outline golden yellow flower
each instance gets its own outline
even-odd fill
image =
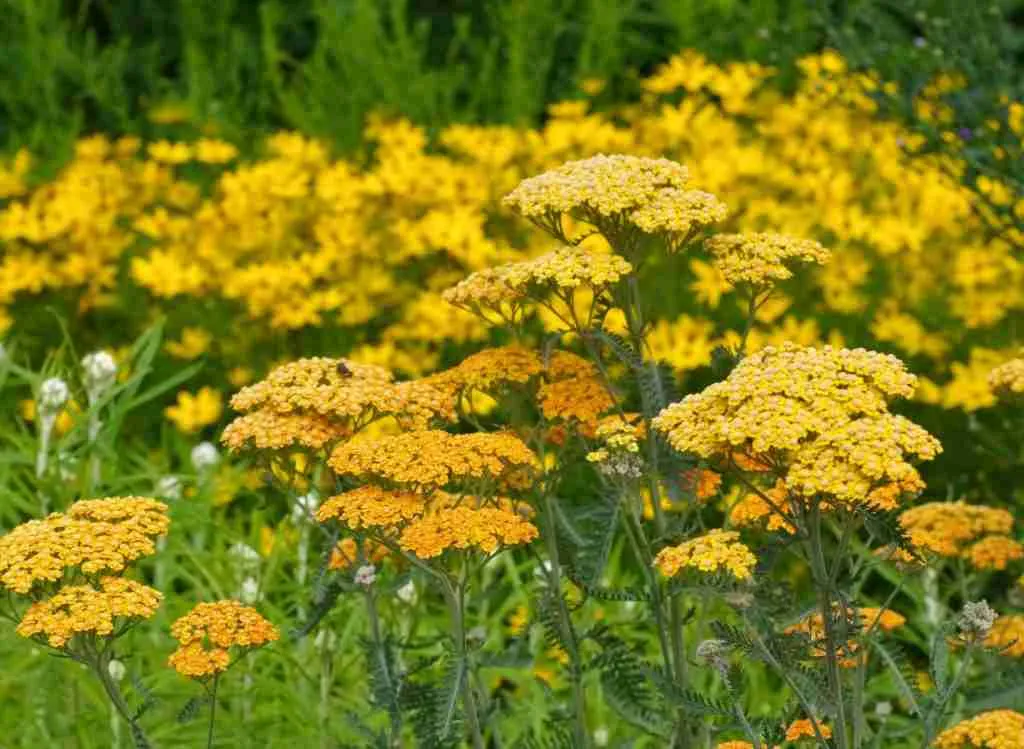
[[[1013,359],[993,369],[989,375],[988,381],[992,390],[1001,395],[1017,395],[1024,394],[1024,359]]]
[[[106,638],[117,633],[117,628],[129,619],[148,619],[154,614],[163,598],[161,593],[140,583],[120,577],[103,577],[97,586],[81,585],[64,587],[51,597],[33,604],[26,612],[17,628],[17,633],[24,637],[41,637],[53,648],[64,648],[76,635],[87,633]]]
[[[452,507],[440,508],[410,523],[400,534],[398,543],[404,549],[422,559],[433,558],[450,549],[474,549],[491,555],[501,547],[528,543],[537,537],[538,532],[535,526],[516,511],[500,507],[472,507],[465,504]]]
[[[389,529],[420,516],[428,509],[428,498],[420,493],[405,491],[391,491],[372,485],[368,485],[329,498],[322,503],[317,512],[317,520],[322,523],[332,520],[337,520],[356,530],[368,527],[373,528]]]
[[[791,492],[808,496],[825,493],[845,502],[868,503],[870,494],[879,487],[894,483],[907,492],[924,487],[909,458],[932,459],[941,449],[937,441],[923,429],[905,418],[887,413],[887,399],[912,394],[915,380],[895,357],[861,350],[802,348],[788,344],[780,348],[768,347],[743,359],[727,378],[666,408],[653,422],[675,449],[707,458],[730,456],[738,452],[759,461],[766,456],[787,467],[786,484]]]
[[[786,741],[797,741],[803,738],[816,738],[814,727],[810,719],[799,719],[792,722],[787,728],[785,736]],[[828,726],[818,721],[818,727],[821,734],[826,739],[832,737],[832,731]]]
[[[278,630],[254,609],[232,600],[225,600],[212,603],[199,603],[189,612],[175,621],[171,628],[171,634],[179,643],[179,647],[170,657],[168,663],[179,673],[190,678],[201,679],[218,674],[227,669],[231,661],[231,648],[238,648],[244,652],[267,644],[280,638]]]
[[[43,520],[33,520],[19,525],[0,539],[0,584],[17,594],[28,595],[39,585],[61,581],[70,568],[88,575],[109,572],[121,572],[129,563],[156,552],[154,539],[167,531],[166,505],[150,500],[136,498],[116,499],[88,500],[73,505],[68,515],[55,513]]]
[[[985,646],[999,650],[1001,654],[1012,657],[1024,657],[1024,615],[1017,614],[999,616],[993,624],[990,632],[984,642]]]
[[[958,502],[932,502],[913,507],[900,514],[900,522],[914,546],[921,550],[946,557],[957,557],[964,554],[969,544],[990,535],[1005,536],[1012,530],[1014,521],[1011,513],[1004,509],[978,505],[972,505],[959,500]]]
[[[165,409],[165,414],[181,432],[193,433],[218,421],[222,415],[223,406],[221,394],[216,390],[208,386],[204,386],[194,394],[184,391],[178,393],[176,404]]]
[[[757,560],[749,548],[739,541],[739,532],[717,529],[677,545],[662,549],[655,558],[655,564],[665,576],[673,577],[685,568],[689,568],[702,572],[717,572],[726,571],[738,580],[750,579]]]
[[[282,413],[269,409],[258,409],[234,419],[221,434],[221,442],[233,452],[249,449],[277,451],[297,447],[319,450],[340,439],[351,436],[351,430],[343,424],[339,424],[324,416],[304,413]]]
[[[1024,714],[1012,710],[1004,709],[985,712],[972,718],[966,719],[941,733],[935,740],[935,749],[1024,749]]]
[[[329,465],[337,474],[365,479],[373,478],[413,489],[437,488],[477,481],[493,482],[498,485],[521,488],[528,484],[530,475],[537,467],[537,457],[518,437],[509,432],[493,433],[452,434],[436,430],[424,430],[359,440],[339,445],[331,454]]]
[[[1010,563],[1024,558],[1024,546],[1018,541],[1006,536],[991,535],[984,538],[974,543],[964,551],[964,555],[971,565],[980,570],[1005,570]]]

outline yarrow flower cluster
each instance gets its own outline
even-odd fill
[[[993,369],[989,375],[988,380],[991,389],[999,395],[1008,396],[1019,396],[1024,394],[1024,358],[1018,358],[1009,361]]]
[[[536,455],[512,432],[457,434],[436,430],[420,430],[393,435],[355,440],[336,446],[327,463],[338,475],[385,482],[418,490],[486,482],[508,488],[522,488],[528,485],[532,472],[537,466]]]
[[[1019,658],[1024,658],[1024,615],[1017,614],[995,617],[990,622],[988,634],[984,641],[986,647],[997,649],[1002,655]]]
[[[1024,713],[1011,710],[993,710],[962,721],[956,725],[944,731],[936,738],[934,746],[938,749],[1024,749]]]
[[[825,264],[832,254],[815,241],[797,239],[778,234],[764,233],[746,234],[718,234],[707,240],[705,246],[713,256],[716,265],[730,284],[737,285],[744,283],[757,287],[763,287],[792,277],[791,265],[799,262]]]
[[[374,420],[387,416],[422,426],[437,418],[448,420],[455,418],[450,400],[440,389],[421,381],[396,383],[387,369],[344,360],[319,357],[302,359],[277,367],[262,381],[242,389],[231,400],[232,407],[244,414],[225,428],[222,440],[233,451],[250,445],[259,449],[281,449],[295,445],[318,450],[333,442],[350,436]]]
[[[900,523],[914,547],[920,551],[944,557],[965,559],[978,569],[1006,569],[1009,563],[1024,558],[1024,545],[1009,537],[1014,525],[1013,516],[1007,509],[957,502],[930,502],[905,510],[900,516]]]
[[[179,643],[179,647],[169,658],[169,664],[183,676],[202,680],[221,673],[227,669],[232,660],[232,648],[242,652],[238,655],[280,639],[278,630],[255,610],[236,601],[226,600],[217,602],[197,604],[191,611],[174,622],[171,628],[171,634]]]
[[[802,348],[789,343],[781,348],[769,347],[743,359],[726,379],[665,409],[653,422],[677,450],[708,458],[728,459],[738,452],[752,460],[785,469],[785,484],[789,490],[805,497],[823,493],[843,502],[863,503],[879,487],[892,484],[909,493],[924,487],[909,458],[932,459],[941,449],[937,440],[916,424],[888,412],[887,399],[912,394],[915,380],[895,357],[861,350]]]
[[[750,579],[757,560],[749,548],[739,541],[739,532],[716,529],[703,535],[663,549],[659,552],[654,561],[655,565],[665,575],[672,578],[685,568],[709,573],[727,572],[739,581]]]
[[[728,210],[717,198],[709,193],[688,189],[689,172],[685,166],[669,160],[621,155],[598,155],[587,159],[568,162],[555,169],[523,181],[505,198],[504,202],[555,236],[563,238],[562,215],[569,215],[595,226],[607,236],[617,236],[626,225],[645,233],[667,235],[672,248],[677,247],[703,227],[724,219]]]
[[[834,604],[832,619],[837,623],[843,623],[852,634],[875,629],[888,632],[898,629],[906,624],[906,618],[895,611],[873,607],[844,607]],[[790,635],[801,633],[807,635],[810,641],[810,655],[815,658],[826,658],[826,629],[823,615],[818,612],[806,617],[797,623],[784,629],[784,633]],[[854,638],[840,646],[839,665],[844,668],[856,668],[863,658],[856,656],[861,647]]]
[[[68,570],[75,570],[86,575],[120,572],[137,559],[155,553],[155,538],[165,534],[168,527],[167,506],[155,500],[131,497],[80,501],[70,507],[67,514],[55,513],[42,520],[28,521],[0,538],[0,584],[17,594],[28,595],[47,583],[57,583],[63,580]]]
[[[52,647],[58,649],[65,647],[74,636],[89,634],[101,637],[113,636],[117,628],[131,620],[148,619],[155,613],[163,598],[161,593],[140,583],[122,577],[102,577],[96,586],[89,584],[64,587],[51,597],[33,604],[25,613],[16,631],[24,637],[39,637]]]
[[[506,320],[515,319],[523,305],[529,302],[546,302],[551,296],[570,301],[573,293],[581,289],[591,290],[596,294],[616,284],[632,272],[633,267],[626,259],[613,254],[599,254],[575,247],[561,247],[534,259],[486,269],[472,274],[443,293],[443,298],[452,305],[485,316],[489,311]]]
[[[385,490],[371,484],[328,499],[316,514],[321,523],[337,520],[353,530],[368,530],[388,539],[403,549],[423,559],[435,557],[449,549],[475,549],[491,554],[502,546],[511,546],[530,542],[537,536],[538,530],[525,516],[528,508],[504,499],[485,500],[470,496],[457,496],[441,492],[428,494]]]

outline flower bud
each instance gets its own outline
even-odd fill
[[[155,488],[155,492],[158,497],[174,501],[182,498],[182,485],[180,480],[177,476],[171,475],[165,475],[158,480]]]
[[[59,378],[51,378],[44,381],[40,387],[38,402],[38,407],[40,414],[43,418],[53,418],[59,410],[63,407],[70,397],[70,391],[65,381]]]
[[[119,682],[124,679],[127,670],[125,665],[120,661],[116,659],[112,659],[108,664],[108,672],[110,676],[115,682]]]
[[[214,444],[208,441],[204,441],[193,447],[190,457],[194,470],[198,473],[202,473],[216,465],[220,459],[220,455],[218,450]]]
[[[401,602],[411,606],[416,604],[417,598],[417,592],[415,584],[412,580],[410,580],[397,589],[396,594],[397,597]]]
[[[101,350],[86,355],[82,360],[81,364],[84,371],[84,382],[90,402],[94,402],[113,385],[117,372],[117,365],[110,353]]]
[[[957,620],[957,625],[962,635],[966,640],[977,641],[987,637],[998,615],[988,604],[985,600],[977,602],[969,602],[965,603]]]

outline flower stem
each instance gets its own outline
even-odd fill
[[[217,703],[217,693],[219,682],[219,674],[214,676],[210,695],[211,705],[208,727],[207,740],[207,749],[212,749],[213,745],[215,720]]]
[[[474,749],[484,749],[485,745],[482,734],[476,702],[469,673],[464,616],[465,592],[465,579],[453,585],[449,581],[445,590],[449,605],[453,629],[453,642],[455,647],[457,662],[457,682],[462,695],[464,709]]]
[[[582,664],[576,634],[561,587],[561,568],[556,533],[556,521],[551,496],[545,493],[542,503],[546,545],[551,566],[549,577],[549,590],[558,607],[560,628],[562,636],[571,665],[571,672],[575,726],[575,746],[584,749],[589,746],[589,733],[586,722],[586,713],[585,692],[582,682]]]

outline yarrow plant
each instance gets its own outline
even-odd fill
[[[224,432],[224,444],[266,462],[298,503],[301,489],[315,484],[325,497],[316,510],[324,544],[320,577],[335,574],[333,591],[364,598],[373,704],[389,715],[382,741],[395,746],[413,735],[423,744],[464,740],[480,748],[496,737],[498,704],[482,683],[491,634],[468,625],[488,586],[501,578],[494,560],[533,556],[539,562],[533,620],[566,678],[553,689],[552,721],[566,720],[572,746],[592,746],[599,693],[627,724],[665,746],[772,747],[785,742],[854,749],[880,744],[895,724],[911,742],[935,742],[966,686],[977,683],[978,664],[1013,657],[1018,621],[973,600],[986,574],[1004,572],[1023,557],[1006,512],[964,502],[915,504],[927,487],[917,466],[938,456],[943,447],[927,430],[895,410],[914,394],[919,381],[894,355],[835,346],[763,345],[749,338],[755,320],[803,266],[827,264],[832,254],[816,241],[771,232],[714,234],[728,212],[718,197],[692,186],[689,170],[673,161],[632,156],[596,156],[523,181],[504,201],[560,244],[535,258],[476,271],[442,295],[449,303],[515,335],[515,343],[474,353],[453,367],[411,381],[399,381],[386,369],[345,359],[306,359],[281,366],[231,400],[241,414]],[[721,380],[681,398],[674,373],[652,360],[646,285],[670,255],[704,252],[724,282],[745,300],[746,327],[720,355]],[[437,594],[448,617],[443,647],[418,666],[399,666],[418,649],[382,611],[381,591],[393,585],[397,601],[424,607]],[[931,601],[926,632],[933,687],[919,691],[899,639],[911,622],[898,608],[908,595]],[[589,622],[583,613],[596,604],[646,606],[645,626]],[[741,662],[778,685],[782,696],[771,712],[753,701]],[[904,714],[863,709],[868,693],[902,700]],[[561,331],[544,339],[536,326],[535,309],[560,321]],[[621,555],[628,582],[609,583],[605,573],[613,553]],[[334,602],[315,594],[315,615],[300,631],[312,631]],[[425,586],[413,601],[401,570],[414,570]],[[786,581],[806,575],[810,589],[794,594]],[[900,576],[930,569],[921,579]]]

